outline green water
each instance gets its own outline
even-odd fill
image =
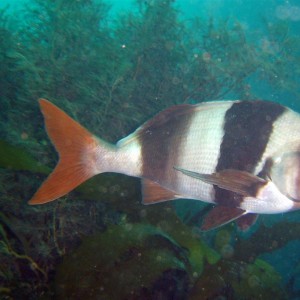
[[[299,299],[300,287],[299,242],[300,225],[298,212],[272,216],[262,215],[248,232],[240,232],[233,223],[204,234],[198,228],[209,206],[197,201],[181,200],[149,206],[142,206],[140,180],[120,175],[104,174],[94,178],[60,200],[41,206],[29,206],[27,203],[57,161],[57,155],[46,134],[37,100],[42,97],[52,101],[95,134],[112,143],[126,136],[161,110],[176,104],[233,99],[263,99],[278,102],[300,112],[299,89],[300,59],[300,4],[296,1],[241,1],[237,0],[143,1],[87,1],[55,0],[7,1],[1,0],[0,8],[0,299],[248,299]]]

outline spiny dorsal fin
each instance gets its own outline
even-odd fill
[[[162,111],[156,115],[151,119],[145,123],[139,128],[137,133],[139,133],[145,130],[150,130],[156,128],[158,128],[165,123],[172,119],[191,112],[195,110],[195,106],[188,104],[179,104],[181,105],[176,105],[168,108]]]
[[[176,105],[166,109],[160,112],[152,118],[151,119],[147,121],[133,132],[133,133],[126,137],[118,141],[118,146],[122,146],[130,142],[135,139],[136,139],[157,129],[159,129],[165,124],[181,116],[191,113],[195,110],[195,105],[186,104],[182,104],[180,105]]]

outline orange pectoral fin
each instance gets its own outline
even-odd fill
[[[44,116],[46,129],[49,136],[59,154],[59,161],[56,167],[29,202],[29,204],[43,204],[54,200],[66,194],[91,177],[98,173],[95,169],[94,158],[94,151],[97,146],[97,142],[93,135],[87,130],[71,118],[65,113],[57,107],[45,99],[40,99],[39,101],[42,112]]]

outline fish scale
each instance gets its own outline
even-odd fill
[[[48,134],[59,154],[59,162],[53,171],[30,200],[30,204],[42,204],[53,201],[66,194],[88,179],[99,173],[110,172],[120,173],[141,178],[142,186],[143,204],[151,204],[181,198],[194,199],[217,204],[205,217],[201,229],[208,230],[223,225],[233,220],[237,220],[237,225],[243,230],[249,228],[257,218],[256,214],[267,214],[284,212],[300,209],[300,115],[281,105],[266,101],[220,101],[203,103],[196,105],[183,104],[169,108],[161,112],[148,121],[131,134],[114,145],[108,143],[92,134],[53,104],[43,98],[39,100]]]
[[[224,116],[227,110],[232,104],[232,102],[224,102],[220,105],[216,107],[214,104],[216,102],[211,102],[208,108],[205,104],[200,104],[197,108],[192,120],[186,136],[186,140],[182,145],[182,149],[179,161],[177,165],[189,170],[194,170],[200,173],[207,173],[209,174],[215,172],[215,169],[218,162],[220,147],[215,145],[220,145],[224,134],[223,129]],[[214,202],[214,190],[212,186],[193,178],[185,176],[183,174],[176,172],[178,174],[175,185],[179,188],[182,195],[187,198],[196,199],[212,203]],[[201,109],[203,105],[205,109]]]
[[[261,160],[258,164],[255,169],[255,173],[258,174],[262,169],[264,163],[268,157],[272,157],[276,152],[280,150],[287,145],[294,142],[299,145],[300,137],[299,114],[289,109],[287,109],[285,113],[280,116],[273,125],[273,130],[266,148],[265,152],[264,152]]]

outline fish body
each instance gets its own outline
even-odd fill
[[[40,104],[44,116],[47,131],[59,154],[59,163],[30,201],[29,204],[40,204],[52,201],[64,195],[89,178],[99,173],[114,172],[142,178],[143,203],[148,204],[181,198],[199,200],[217,205],[207,216],[202,226],[204,230],[214,228],[239,218],[238,223],[241,228],[247,228],[256,220],[256,214],[269,214],[285,212],[300,208],[300,115],[293,111],[279,104],[266,101],[220,101],[203,103],[196,105],[183,104],[172,107],[161,112],[115,145],[110,144],[96,137],[47,100],[41,99]]]

